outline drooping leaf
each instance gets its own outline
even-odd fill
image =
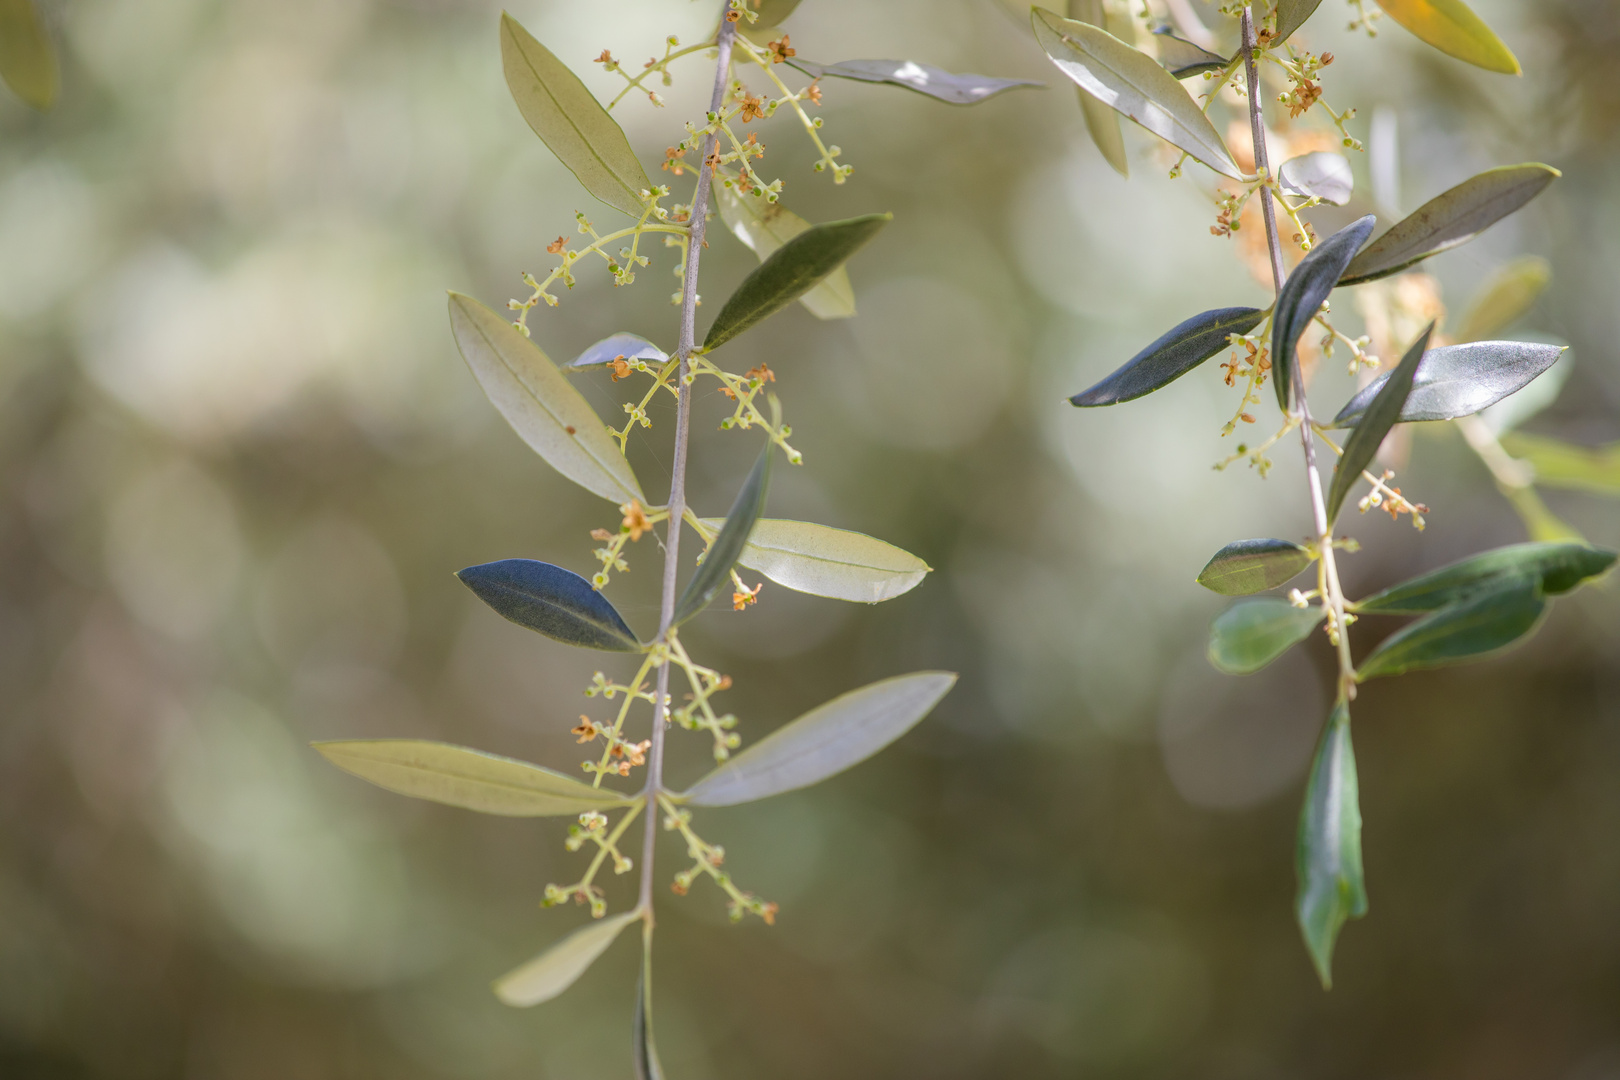
[[[1477,413],[1523,388],[1557,361],[1563,349],[1555,345],[1513,341],[1482,341],[1430,349],[1418,363],[1413,384],[1400,415],[1399,422],[1446,420]],[[1357,424],[1391,377],[1387,374],[1374,380],[1355,394],[1334,418],[1333,426],[1342,428]]]
[[[881,83],[899,86],[953,105],[972,105],[986,100],[1004,91],[1021,87],[1043,87],[1041,83],[1029,80],[998,78],[974,74],[959,74],[910,60],[853,60],[825,65],[799,58],[790,58],[787,63],[813,78],[834,77],[871,83]]]
[[[588,403],[544,353],[504,318],[470,297],[451,292],[449,305],[451,324],[459,350],[492,403],[522,439],[564,477],[619,505],[633,499],[646,503],[637,478]]]
[[[1279,539],[1253,539],[1234,542],[1225,546],[1212,557],[1197,577],[1198,583],[1219,594],[1230,596],[1248,595],[1281,585],[1296,576],[1312,562],[1311,554],[1299,544]]]
[[[640,217],[645,207],[640,193],[653,187],[643,167],[632,150],[623,131],[576,75],[509,15],[503,14],[501,22],[501,45],[503,68],[510,93],[527,123],[592,196],[634,217]]]
[[[1426,43],[1451,56],[1490,71],[1516,75],[1522,72],[1515,56],[1485,22],[1460,0],[1378,0],[1379,6],[1395,21]]]
[[[1376,218],[1368,214],[1321,241],[1307,253],[1285,281],[1278,295],[1273,316],[1273,336],[1271,352],[1272,377],[1279,406],[1285,413],[1290,411],[1294,360],[1297,343],[1344,272],[1371,233]]]
[[[1503,650],[1529,635],[1538,625],[1548,606],[1536,578],[1501,578],[1492,586],[1426,615],[1387,638],[1365,658],[1355,674],[1358,681],[1475,660]]]
[[[698,806],[726,806],[740,804],[816,784],[874,755],[920,722],[953,686],[958,676],[947,672],[918,672],[877,682],[842,695],[814,709],[726,761],[686,792],[682,799]]]
[[[635,798],[609,789],[595,788],[574,778],[525,762],[443,742],[406,739],[364,739],[315,742],[312,746],[337,767],[395,793],[489,814],[514,817],[565,816],[629,805]]]
[[[1296,843],[1296,916],[1306,945],[1324,988],[1331,988],[1331,960],[1337,937],[1345,921],[1365,915],[1368,909],[1362,860],[1358,781],[1351,737],[1348,705],[1341,701],[1335,706],[1320,740],[1308,779]]]
[[[1183,79],[1212,71],[1219,71],[1227,65],[1228,60],[1174,34],[1170,27],[1164,26],[1153,30],[1159,61],[1175,78]]]
[[[642,646],[613,605],[584,578],[564,568],[536,560],[508,559],[465,568],[456,574],[461,581],[496,612],[513,622],[567,644],[609,651],[642,652]]]
[[[1537,482],[1546,486],[1587,491],[1607,495],[1620,495],[1620,443],[1613,443],[1597,448],[1582,447],[1551,438],[1513,432],[1503,436],[1502,443],[1509,453],[1529,462],[1534,468]]]
[[[35,0],[0,0],[0,75],[11,89],[30,106],[42,111],[52,107],[58,91],[58,69],[53,45],[35,6]]]
[[[619,358],[629,361],[641,360],[661,364],[668,360],[668,355],[651,342],[635,334],[620,332],[594,343],[566,366],[570,368],[580,368],[607,364]]]
[[[1343,502],[1375,455],[1389,431],[1400,418],[1412,388],[1414,377],[1434,329],[1431,322],[1414,343],[1365,408],[1344,446],[1342,456],[1334,471],[1326,504],[1327,519],[1330,526],[1336,519]]]
[[[1357,284],[1395,274],[1433,255],[1464,244],[1501,219],[1521,208],[1562,173],[1538,162],[1490,169],[1473,177],[1434,198],[1374,240],[1345,269],[1339,285]]]
[[[1272,46],[1279,45],[1290,37],[1314,12],[1320,4],[1322,0],[1278,0],[1275,9],[1277,14],[1275,36],[1272,40]]]
[[[1297,608],[1285,599],[1262,598],[1239,602],[1222,613],[1212,622],[1208,656],[1213,666],[1229,674],[1250,674],[1266,666],[1309,635],[1325,613],[1320,607]]]
[[[923,560],[889,543],[861,533],[800,521],[762,518],[757,521],[737,562],[777,583],[800,592],[853,602],[876,603],[901,595],[918,585],[931,569]],[[702,519],[705,527],[715,531],[723,526],[723,519]]]
[[[1240,180],[1243,174],[1208,118],[1174,76],[1149,57],[1096,26],[1059,17],[1038,8],[1033,11],[1033,24],[1037,40],[1055,65],[1090,94],[1219,173]]]
[[[1324,201],[1336,205],[1345,205],[1350,199],[1353,192],[1353,175],[1349,161],[1343,155],[1329,151],[1316,151],[1288,159],[1278,169],[1277,178],[1285,193],[1302,197],[1318,197]]]
[[[891,214],[883,213],[814,225],[785,242],[746,278],[726,302],[705,337],[703,351],[712,350],[786,306],[829,277],[893,218]]]
[[[612,943],[627,926],[641,918],[639,910],[599,919],[580,928],[532,960],[495,981],[493,988],[498,999],[509,1006],[528,1007],[553,999],[569,988]]]
[[[1230,334],[1247,334],[1262,320],[1264,313],[1258,309],[1239,307],[1206,311],[1179,324],[1144,349],[1107,377],[1089,389],[1070,398],[1072,404],[1079,407],[1111,405],[1141,397],[1168,384],[1226,348]]]
[[[774,444],[768,440],[738,494],[720,531],[706,553],[703,561],[675,605],[672,625],[679,625],[704,609],[725,584],[763,510],[767,497]]]
[[[664,1074],[657,1052],[653,1033],[650,996],[651,968],[650,941],[644,945],[643,963],[637,985],[637,993],[632,1025],[632,1048],[637,1080],[663,1080]]]
[[[1495,337],[1509,328],[1528,311],[1550,282],[1551,268],[1547,260],[1536,256],[1523,256],[1508,263],[1498,270],[1479,292],[1454,337],[1460,343],[1479,341]]]
[[[1120,114],[1078,85],[1076,93],[1087,128],[1093,143],[1112,168],[1123,177],[1129,177],[1128,161],[1121,127]],[[1069,19],[1097,26],[1107,26],[1107,16],[1102,0],[1069,0],[1067,10]]]
[[[787,210],[780,201],[771,203],[764,199],[738,195],[730,186],[717,189],[716,196],[722,219],[733,233],[763,261],[776,252],[782,245],[810,228],[809,222]],[[825,320],[852,317],[855,313],[855,299],[846,269],[840,266],[800,297],[800,302],[817,318]]]
[[[1560,595],[1611,569],[1618,553],[1572,542],[1534,542],[1507,546],[1487,551],[1422,575],[1382,591],[1352,605],[1357,613],[1420,614],[1431,612],[1497,586],[1506,581],[1533,580],[1539,583],[1543,596]]]

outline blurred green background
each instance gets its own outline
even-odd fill
[[[900,57],[1049,84],[960,110],[890,88],[829,82],[821,113],[856,174],[835,190],[787,119],[762,130],[789,206],[812,221],[892,209],[895,223],[851,265],[861,314],[839,324],[792,309],[725,350],[732,369],[769,362],[807,464],[779,470],[769,512],[871,532],[921,554],[937,570],[913,593],[872,609],[766,588],[756,609],[706,613],[685,637],[696,657],[735,676],[729,699],[749,740],[851,686],[920,667],[961,670],[961,684],[931,719],[880,758],[814,790],[697,818],[742,885],[782,904],[777,926],[728,926],[716,890],[659,896],[658,1036],[671,1077],[1620,1077],[1620,596],[1598,588],[1563,601],[1530,645],[1490,664],[1369,685],[1355,709],[1372,914],[1342,935],[1331,995],[1320,992],[1292,921],[1294,817],[1331,667],[1320,643],[1245,681],[1216,676],[1202,657],[1208,620],[1223,604],[1191,579],[1223,542],[1309,529],[1297,452],[1284,448],[1270,477],[1212,470],[1235,399],[1212,365],[1146,401],[1081,414],[1063,402],[1188,313],[1264,299],[1228,240],[1212,238],[1209,173],[1172,182],[1145,134],[1128,131],[1134,179],[1121,181],[1089,145],[1071,88],[1040,54],[1019,16],[989,0],[806,0],[787,26],[804,58]],[[591,572],[589,530],[617,516],[533,457],[484,401],[447,332],[445,288],[502,303],[580,208],[610,222],[517,116],[500,77],[496,4],[465,0],[69,0],[48,5],[65,81],[52,114],[0,99],[0,1072],[19,1079],[626,1078],[635,950],[621,943],[562,1000],[525,1012],[498,1005],[487,982],[584,921],[581,909],[538,910],[542,886],[578,875],[557,822],[497,820],[390,796],[326,766],[305,743],[334,735],[437,737],[566,768],[589,674],[618,660],[566,650],[498,619],[451,577],[480,560],[529,555]],[[1436,54],[1387,21],[1376,41],[1346,33],[1343,0],[1325,0],[1305,39],[1336,54],[1326,93],[1394,131],[1377,208],[1385,220],[1488,165],[1542,159],[1566,171],[1549,193],[1477,242],[1428,264],[1454,305],[1513,255],[1545,255],[1555,286],[1524,325],[1573,342],[1573,376],[1531,429],[1593,444],[1619,437],[1620,109],[1620,15],[1609,0],[1477,0],[1526,67],[1522,79],[1486,75]],[[1522,527],[1452,431],[1422,432],[1402,485],[1433,508],[1426,534],[1376,515],[1352,523],[1351,593],[1522,535]],[[513,0],[511,12],[600,92],[614,83],[587,62],[605,46],[630,63],[709,30],[714,5],[683,0]],[[554,360],[621,328],[672,344],[670,254],[658,247],[635,287],[616,291],[599,271],[530,323]],[[700,397],[692,492],[700,512],[723,513],[757,446],[714,430],[724,403]],[[629,99],[622,122],[649,163],[708,89],[704,61],[680,68],[665,112]],[[639,630],[655,622],[656,553],[644,542],[612,594]],[[1598,543],[1620,544],[1620,505],[1550,493],[1551,505]],[[704,295],[723,298],[755,260],[718,228],[704,262]],[[655,498],[667,485],[668,408],[634,459]],[[1337,359],[1316,377],[1319,414],[1353,389]],[[706,751],[677,731],[673,779],[696,777]],[[604,415],[626,390],[585,380]],[[678,842],[665,841],[661,879],[682,864]]]

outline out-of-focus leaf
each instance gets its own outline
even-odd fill
[[[1272,377],[1279,406],[1286,414],[1290,409],[1294,356],[1298,341],[1358,251],[1366,241],[1375,223],[1373,215],[1366,215],[1318,243],[1301,261],[1285,281],[1278,295],[1274,311],[1271,355]]]
[[[54,48],[36,9],[34,0],[0,0],[0,75],[11,89],[30,106],[43,111],[53,106],[58,90],[58,70]]]
[[[1329,151],[1317,151],[1291,158],[1279,167],[1277,175],[1279,183],[1286,193],[1302,197],[1320,197],[1323,201],[1336,205],[1346,205],[1353,192],[1353,175],[1349,161],[1343,155]]]
[[[632,1031],[632,1048],[637,1080],[663,1080],[664,1074],[657,1052],[653,1033],[650,995],[651,971],[650,939],[644,934],[643,962],[637,985],[637,992]]]
[[[758,16],[756,20],[748,24],[748,28],[757,31],[772,29],[789,17],[802,0],[755,0],[755,11]]]
[[[704,351],[712,350],[797,299],[831,275],[893,217],[885,213],[814,225],[785,242],[745,279],[727,301],[707,333],[703,346]]]
[[[1460,0],[1378,0],[1379,5],[1394,20],[1426,43],[1451,56],[1487,70],[1508,74],[1521,74],[1521,68],[1515,56],[1485,22]]]
[[[1331,960],[1337,936],[1347,919],[1363,917],[1368,909],[1362,861],[1358,781],[1351,737],[1348,704],[1337,703],[1320,740],[1309,776],[1300,819],[1296,849],[1296,915],[1306,945],[1324,988],[1331,988]]]
[[[1432,322],[1409,349],[1364,410],[1360,419],[1346,441],[1340,461],[1335,468],[1326,505],[1327,519],[1330,526],[1336,519],[1343,502],[1377,452],[1389,430],[1399,421],[1411,390],[1415,374],[1434,329]]]
[[[910,60],[853,60],[827,65],[792,57],[788,63],[813,78],[834,77],[871,83],[884,83],[902,87],[953,105],[972,105],[986,100],[1004,91],[1021,87],[1043,87],[1041,83],[1029,80],[998,78],[974,74],[959,74]]]
[[[1395,274],[1431,256],[1464,244],[1498,221],[1518,210],[1561,175],[1560,171],[1536,162],[1490,169],[1467,180],[1429,201],[1373,241],[1345,269],[1339,285],[1357,284]]]
[[[1422,575],[1382,591],[1351,606],[1357,613],[1420,614],[1431,612],[1485,590],[1497,588],[1505,581],[1532,580],[1539,582],[1543,595],[1560,595],[1609,570],[1617,558],[1616,552],[1594,548],[1578,542],[1534,542],[1507,546],[1487,551]]]
[[[1314,12],[1320,4],[1322,0],[1278,0],[1275,9],[1277,14],[1275,36],[1270,43],[1274,46],[1279,45],[1290,37]]]
[[[1505,649],[1529,635],[1538,625],[1548,605],[1535,578],[1502,578],[1493,586],[1426,615],[1382,641],[1363,661],[1356,673],[1357,681],[1474,660]]]
[[[855,602],[876,603],[901,595],[918,585],[931,569],[923,560],[889,543],[864,534],[801,521],[762,518],[757,521],[737,564],[757,571],[778,584],[809,594]],[[702,519],[706,529],[721,529],[722,519]]]
[[[1080,407],[1105,406],[1139,398],[1166,385],[1226,348],[1230,334],[1247,334],[1262,320],[1264,313],[1258,309],[1238,307],[1206,311],[1179,324],[1148,346],[1103,380],[1087,390],[1069,398],[1071,404]]]
[[[1208,656],[1213,666],[1229,674],[1250,674],[1263,668],[1310,634],[1323,615],[1321,607],[1297,608],[1285,599],[1263,598],[1236,603],[1212,622]]]
[[[312,746],[333,764],[347,772],[395,793],[489,814],[515,817],[562,816],[629,805],[635,798],[604,788],[594,788],[576,779],[530,763],[442,742],[405,739],[366,739],[315,742]]]
[[[623,131],[576,75],[510,16],[503,13],[501,24],[502,65],[511,95],[529,126],[596,199],[637,218],[645,209],[640,193],[653,187],[643,167],[632,150]]]
[[[1532,487],[1504,488],[1504,494],[1521,518],[1532,541],[1545,542],[1570,542],[1586,544],[1586,538],[1576,529],[1551,512]]]
[[[1430,349],[1418,363],[1412,387],[1399,416],[1399,422],[1447,420],[1477,413],[1523,388],[1555,364],[1562,351],[1560,346],[1518,341],[1482,341]],[[1391,377],[1386,373],[1358,391],[1334,418],[1333,426],[1343,428],[1357,424]]]
[[[451,324],[459,350],[492,403],[522,439],[564,477],[613,502],[646,501],[633,471],[588,403],[544,353],[504,318],[470,297],[451,292],[449,305]]]
[[[1182,79],[1208,72],[1221,70],[1227,65],[1228,60],[1174,34],[1170,27],[1166,26],[1154,30],[1154,40],[1158,53],[1158,61],[1177,78]]]
[[[738,494],[718,535],[710,546],[701,564],[676,603],[672,623],[677,626],[703,610],[727,581],[763,511],[767,495],[774,444],[768,440]]]
[[[1454,337],[1457,342],[1464,343],[1493,338],[1509,328],[1528,311],[1550,282],[1551,268],[1547,260],[1536,256],[1525,256],[1514,260],[1498,270],[1479,292]]]
[[[567,365],[571,368],[580,368],[605,364],[621,358],[630,361],[641,360],[661,364],[668,360],[668,355],[647,339],[631,333],[621,331],[593,344]]]
[[[1077,86],[1076,93],[1087,128],[1094,144],[1107,162],[1122,176],[1129,177],[1128,161],[1118,112],[1087,92],[1083,87]],[[1070,19],[1098,26],[1106,26],[1107,15],[1102,0],[1069,0],[1067,11]]]
[[[1308,551],[1299,544],[1279,539],[1250,539],[1228,544],[1212,557],[1197,577],[1197,582],[1217,593],[1229,596],[1248,595],[1281,585],[1303,571],[1313,561]]]
[[[788,241],[809,229],[810,224],[784,207],[781,202],[771,203],[764,199],[738,195],[730,188],[717,188],[716,196],[722,219],[733,233],[762,260],[767,259]],[[824,320],[852,317],[855,313],[855,298],[846,270],[840,266],[800,297],[800,302],[816,317]]]
[[[1502,436],[1503,446],[1509,453],[1530,463],[1534,468],[1537,482],[1546,486],[1582,490],[1605,495],[1620,495],[1620,442],[1596,448],[1581,447],[1548,437],[1513,432]]]
[[[1057,17],[1038,8],[1033,11],[1033,24],[1037,40],[1055,65],[1090,94],[1223,175],[1240,180],[1243,175],[1208,118],[1174,76],[1149,57],[1093,25]]]
[[[517,1007],[533,1006],[555,998],[571,986],[612,943],[627,926],[642,917],[637,910],[598,920],[580,928],[537,957],[497,980],[493,987],[496,997],[505,1004]]]
[[[456,576],[493,610],[513,622],[567,644],[609,651],[638,652],[643,648],[613,605],[584,578],[564,568],[536,560],[510,559],[464,568]]]
[[[876,682],[840,696],[808,712],[717,767],[683,795],[684,800],[699,806],[731,806],[813,785],[863,761],[902,736],[925,717],[955,684],[956,673],[930,672],[913,673]]]

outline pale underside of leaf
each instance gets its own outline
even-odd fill
[[[1302,197],[1320,197],[1323,201],[1336,205],[1346,205],[1353,192],[1353,175],[1349,161],[1341,154],[1330,151],[1316,151],[1287,160],[1278,168],[1278,181],[1285,193]]]
[[[789,240],[810,228],[809,222],[788,210],[780,202],[770,203],[763,199],[737,195],[730,186],[717,189],[716,198],[722,219],[730,230],[763,262]],[[856,311],[856,301],[846,268],[841,266],[800,297],[800,302],[817,318],[826,320],[852,317]]]
[[[895,85],[955,105],[970,105],[979,103],[1007,90],[1025,87],[1043,87],[1041,83],[1029,80],[1005,79],[966,73],[959,74],[910,60],[854,60],[825,65],[795,57],[787,62],[812,78],[835,77],[857,81]]]
[[[532,960],[494,982],[494,993],[503,1003],[515,1007],[529,1007],[553,999],[569,988],[614,941],[629,924],[642,918],[637,910],[599,920],[583,926]]]
[[[1119,113],[1090,94],[1083,87],[1077,86],[1076,93],[1087,129],[1093,143],[1112,168],[1123,177],[1129,177],[1129,167]],[[1108,28],[1124,41],[1128,38],[1129,29],[1117,29],[1107,21],[1107,15],[1102,0],[1069,0],[1067,12],[1070,19]],[[1122,20],[1130,27],[1130,20]]]
[[[889,543],[861,533],[793,520],[761,518],[755,525],[737,563],[758,572],[780,585],[808,594],[854,602],[877,603],[904,594],[919,584],[931,569],[923,560]],[[703,519],[704,527],[716,532],[723,524],[723,519]]]
[[[1563,350],[1559,346],[1529,342],[1482,341],[1427,350],[1418,366],[1413,384],[1399,417],[1399,422],[1448,420],[1477,413],[1517,392],[1554,365]],[[1355,426],[1389,378],[1388,374],[1373,381],[1354,395],[1333,419],[1334,427]]]

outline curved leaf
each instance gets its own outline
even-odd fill
[[[621,128],[572,71],[513,19],[503,12],[501,23],[501,48],[504,73],[511,95],[529,126],[595,198],[636,218],[645,210],[641,192],[653,187]]]
[[[1397,273],[1433,255],[1464,244],[1501,219],[1522,207],[1562,173],[1538,162],[1492,169],[1477,175],[1434,198],[1374,240],[1346,268],[1339,285],[1354,285]]]
[[[918,672],[877,682],[847,693],[812,710],[720,765],[685,793],[683,800],[699,806],[730,806],[813,785],[864,760],[902,736],[926,716],[954,685],[957,674],[944,672]]]
[[[566,366],[570,368],[580,368],[610,363],[616,359],[641,360],[661,364],[669,359],[668,355],[648,340],[632,333],[620,332],[594,343]]]
[[[1511,579],[1531,579],[1539,581],[1543,595],[1560,595],[1611,569],[1618,553],[1571,542],[1540,542],[1511,545],[1485,552],[1421,575],[1351,605],[1359,613],[1418,614],[1431,612]]]
[[[1551,268],[1547,260],[1536,256],[1525,256],[1514,260],[1499,269],[1480,291],[1454,337],[1457,342],[1466,343],[1492,338],[1509,328],[1528,311],[1550,282]]]
[[[449,304],[452,328],[459,350],[492,403],[522,439],[564,477],[613,502],[646,501],[633,471],[588,403],[538,347],[501,316],[470,297],[452,291]]]
[[[902,87],[953,105],[973,105],[1007,90],[1022,87],[1044,87],[1041,83],[1029,80],[998,78],[974,74],[958,74],[912,60],[853,60],[827,65],[792,57],[787,63],[813,78],[834,77],[871,83],[884,83]]]
[[[1481,420],[1491,431],[1499,436],[1516,428],[1546,409],[1558,400],[1569,377],[1574,363],[1574,356],[1567,342],[1539,335],[1531,340],[1536,344],[1553,346],[1561,350],[1552,365],[1526,385],[1489,406],[1480,413]]]
[[[1368,909],[1362,860],[1358,781],[1351,737],[1348,705],[1342,701],[1336,704],[1321,738],[1311,767],[1300,818],[1296,848],[1296,916],[1313,963],[1325,989],[1331,987],[1331,960],[1337,936],[1345,921],[1365,915]]]
[[[1089,135],[1102,156],[1119,175],[1129,177],[1128,160],[1121,127],[1120,114],[1077,85],[1076,93]],[[1070,19],[1098,26],[1107,26],[1107,16],[1102,0],[1069,0],[1066,10]]]
[[[1230,334],[1246,334],[1259,324],[1265,314],[1258,309],[1238,307],[1206,311],[1179,324],[1148,346],[1106,378],[1087,390],[1071,397],[1069,402],[1078,407],[1091,407],[1115,404],[1141,397],[1168,384],[1226,348]]]
[[[663,1080],[664,1074],[657,1052],[652,1027],[650,993],[651,965],[650,942],[644,937],[643,963],[638,980],[632,1030],[632,1048],[637,1080]]]
[[[1353,191],[1353,176],[1349,160],[1342,155],[1331,151],[1318,151],[1301,155],[1286,161],[1278,168],[1277,178],[1284,192],[1303,197],[1317,197],[1328,203],[1343,206],[1349,201]]]
[[[1426,43],[1451,56],[1487,70],[1508,74],[1521,74],[1521,68],[1515,56],[1485,22],[1460,0],[1378,0],[1379,6],[1395,21]]]
[[[1486,341],[1429,349],[1418,364],[1411,389],[1397,422],[1448,420],[1477,413],[1523,388],[1553,365],[1563,351],[1560,346],[1518,341]],[[1357,424],[1391,376],[1383,375],[1358,391],[1334,418],[1333,426],[1342,428]]]
[[[748,25],[748,29],[755,31],[772,29],[790,16],[802,0],[756,0],[754,7],[758,18]]]
[[[1310,634],[1324,614],[1319,606],[1297,608],[1285,599],[1263,598],[1239,602],[1220,615],[1212,622],[1208,656],[1213,666],[1229,674],[1250,674],[1263,668]]]
[[[1307,253],[1285,281],[1278,295],[1274,311],[1271,355],[1272,377],[1279,406],[1285,413],[1290,411],[1295,350],[1299,340],[1340,278],[1372,231],[1376,219],[1368,214],[1321,241]]]
[[[1546,486],[1586,491],[1606,495],[1620,494],[1620,442],[1596,448],[1582,447],[1551,438],[1510,432],[1502,437],[1503,447],[1513,455],[1529,462],[1534,468],[1537,482]]]
[[[810,228],[810,224],[784,207],[780,201],[773,203],[761,198],[739,196],[730,186],[717,189],[716,197],[722,219],[731,231],[762,260],[767,259],[785,243]],[[855,299],[846,269],[840,266],[800,297],[800,302],[817,318],[825,320],[852,317],[855,313]]]
[[[1474,660],[1504,650],[1530,634],[1539,625],[1547,606],[1538,581],[1532,578],[1503,578],[1491,587],[1428,614],[1385,639],[1365,658],[1355,674],[1358,681]]]
[[[1312,555],[1298,543],[1275,539],[1253,539],[1234,542],[1225,546],[1212,557],[1197,577],[1198,583],[1219,594],[1230,596],[1248,595],[1281,585],[1296,576],[1312,562]]]
[[[33,0],[0,0],[0,75],[11,89],[30,106],[42,111],[53,106],[58,90],[58,70],[54,48]]]
[[[1287,40],[1314,12],[1320,4],[1322,0],[1279,0],[1275,6],[1276,16],[1275,35],[1269,43],[1274,47]]]
[[[1174,76],[1149,57],[1094,25],[1061,18],[1037,8],[1032,13],[1036,38],[1056,66],[1090,94],[1223,175],[1239,180],[1244,177],[1208,118]]]
[[[1158,61],[1179,80],[1211,71],[1219,71],[1227,65],[1228,60],[1176,35],[1169,26],[1163,26],[1153,31]]]
[[[567,644],[610,651],[639,652],[643,648],[613,605],[584,578],[561,567],[531,559],[510,559],[464,568],[456,576],[491,608],[510,621]]]
[[[738,494],[718,535],[711,544],[701,564],[681,595],[674,609],[672,625],[679,625],[704,609],[726,582],[764,508],[767,495],[774,444],[768,440]]]
[[[327,740],[312,744],[328,761],[345,771],[395,793],[488,814],[515,817],[561,816],[630,805],[636,798],[606,788],[595,788],[574,778],[525,762],[443,742],[406,739]]]
[[[800,592],[853,602],[876,603],[904,594],[920,583],[931,568],[922,560],[900,548],[865,534],[802,521],[762,518],[757,521],[737,562],[758,572],[775,582]],[[715,531],[723,526],[722,519],[702,519],[705,527]]]
[[[505,1004],[516,1007],[528,1007],[553,999],[568,989],[613,942],[630,923],[640,920],[641,916],[637,910],[591,922],[575,931],[534,959],[505,975],[493,984],[495,995]]]
[[[884,213],[814,225],[785,242],[746,278],[726,302],[705,337],[703,350],[709,352],[797,299],[828,277],[893,218],[892,214]]]
[[[1336,519],[1343,502],[1377,452],[1388,432],[1400,418],[1412,388],[1415,374],[1434,329],[1432,321],[1409,349],[1397,367],[1387,375],[1384,383],[1367,406],[1345,444],[1341,458],[1335,468],[1326,505],[1327,519],[1330,526]]]

